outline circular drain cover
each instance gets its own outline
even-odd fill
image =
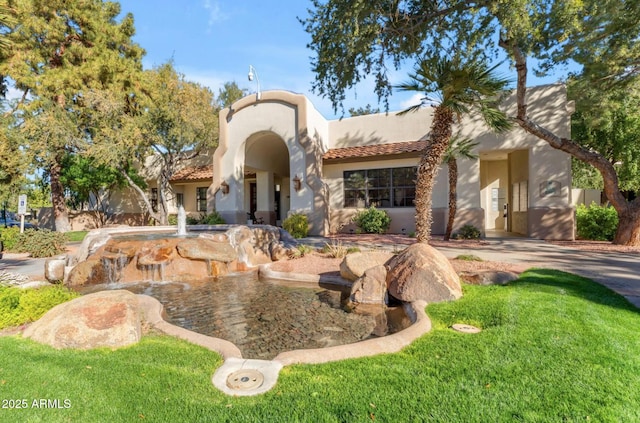
[[[262,373],[254,369],[243,369],[234,372],[229,375],[226,383],[229,388],[239,390],[250,390],[259,388],[264,383],[264,377]]]
[[[454,324],[451,328],[459,332],[466,333],[478,333],[482,330],[478,328],[477,327],[465,324]]]

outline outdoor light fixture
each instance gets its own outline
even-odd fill
[[[295,190],[295,191],[299,191],[301,189],[302,185],[302,180],[298,177],[297,173],[293,179],[293,186]]]
[[[257,85],[256,100],[260,100],[261,98],[260,83],[257,71],[256,70],[252,65],[249,65],[249,69],[248,78],[249,81],[253,81],[255,75],[255,77]]]
[[[221,192],[225,195],[229,193],[229,185],[225,182],[227,181],[223,181],[220,185]]]

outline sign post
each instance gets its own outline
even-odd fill
[[[27,195],[23,194],[19,196],[18,213],[20,216],[20,232],[23,233],[24,231],[24,220],[27,210]]]

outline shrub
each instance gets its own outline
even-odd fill
[[[456,234],[456,238],[463,239],[479,239],[481,236],[481,232],[479,229],[472,225],[464,225]]]
[[[64,233],[51,231],[47,229],[40,230],[28,229],[17,236],[16,252],[28,252],[31,257],[39,258],[44,257],[51,257],[58,254],[65,253],[67,238]]]
[[[303,214],[299,213],[292,214],[283,221],[283,228],[291,234],[295,238],[305,238],[308,234],[309,226],[307,216]]]
[[[483,259],[473,254],[462,254],[455,257],[456,260],[467,261],[483,261]]]
[[[5,251],[14,252],[16,251],[17,241],[18,236],[20,235],[20,231],[19,227],[12,227],[4,228],[4,227],[0,229],[0,239],[3,243]]]
[[[606,241],[610,241],[614,238],[618,225],[618,215],[615,209],[610,206],[600,206],[593,203],[588,207],[582,204],[577,207],[576,212],[577,236],[582,239]]]
[[[0,329],[19,325],[37,320],[50,309],[59,304],[70,300],[80,295],[62,286],[50,286],[37,289],[22,289],[14,287],[9,287],[0,285]]]
[[[353,219],[355,223],[362,232],[369,233],[374,233],[381,234],[390,228],[391,219],[386,211],[376,209],[373,205],[369,209],[363,210],[358,212]]]
[[[198,218],[187,216],[186,223],[190,225],[207,225],[226,224],[225,220],[220,215],[217,211],[215,211],[209,214],[201,214]],[[176,225],[177,223],[177,216],[176,218]]]
[[[314,249],[312,247],[304,244],[299,244],[295,248],[290,250],[290,252],[289,257],[293,259],[303,257],[307,254],[311,253]]]
[[[336,258],[341,258],[345,257],[348,253],[348,249],[343,245],[341,241],[333,241],[330,243],[325,243],[324,248],[323,246],[322,252],[327,254],[331,257]]]

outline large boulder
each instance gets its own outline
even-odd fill
[[[386,305],[387,295],[387,289],[386,278],[387,270],[384,265],[379,265],[366,270],[364,274],[353,283],[349,300],[349,308],[355,311],[368,313],[374,310],[380,312],[380,306]]]
[[[235,249],[225,240],[225,242],[218,242],[212,239],[200,238],[193,238],[189,239],[185,239],[177,244],[177,252],[184,258],[196,260],[208,260],[227,263],[237,259],[238,255]]]
[[[66,281],[66,284],[71,287],[75,287],[87,285],[103,283],[109,280],[109,277],[100,259],[94,258],[78,263],[75,267],[72,268]]]
[[[42,318],[35,322],[25,330],[24,336],[59,349],[64,348],[89,349],[103,347],[116,348],[137,343],[141,336],[141,316],[137,296],[129,291],[121,290],[99,292],[87,295],[59,305],[48,311]]]
[[[434,248],[425,243],[416,243],[407,248],[387,262],[388,273],[386,278],[389,294],[400,300],[409,302],[419,300],[423,300],[430,303],[456,299],[462,297],[462,292],[459,278],[449,261],[445,256]]]
[[[385,263],[393,257],[392,253],[384,251],[366,251],[364,252],[359,252],[346,255],[340,265],[340,274],[342,278],[351,281],[355,281],[364,275],[365,271],[371,268]]]

